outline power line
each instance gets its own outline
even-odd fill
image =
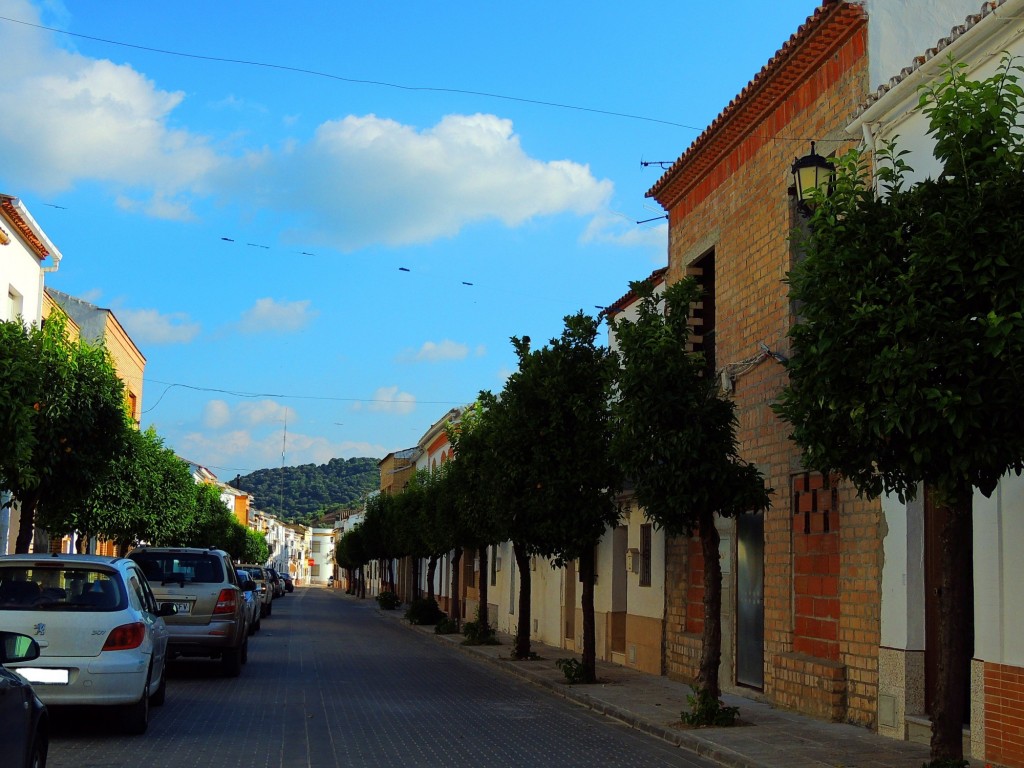
[[[258,392],[249,392],[186,384],[179,382],[168,382],[144,377],[143,382],[167,386],[164,391],[153,405],[142,412],[148,413],[157,407],[167,393],[174,388],[180,388],[192,391],[216,393],[243,398],[260,398],[344,402],[375,403],[404,403],[406,400],[387,398],[364,398],[317,395],[301,395],[282,393]],[[439,401],[417,400],[416,404],[433,405],[464,405],[463,401]]]
[[[315,76],[347,83],[391,88],[400,90],[457,94],[474,96],[598,114],[661,124],[700,132],[702,128],[677,122],[640,115],[615,111],[489,92],[438,86],[416,86],[377,80],[354,78],[306,68],[273,63],[200,54],[159,48],[67,31],[0,15],[1,20],[72,37],[159,54],[213,62],[264,68]]]

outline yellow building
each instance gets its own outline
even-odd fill
[[[46,286],[44,290],[42,313],[44,321],[54,312],[62,312],[67,322],[67,334],[72,341],[83,339],[93,344],[102,344],[109,353],[116,375],[123,382],[127,409],[136,428],[140,426],[142,403],[142,386],[146,359],[116,318],[111,310],[102,308]],[[49,547],[51,552],[74,552],[76,544],[72,537],[51,537]],[[90,546],[89,550],[102,555],[115,555],[114,542],[99,540]]]

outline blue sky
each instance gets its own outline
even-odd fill
[[[21,198],[65,258],[46,284],[113,310],[147,358],[142,415],[179,454],[210,467],[224,480],[256,469],[364,456],[410,447],[450,407],[471,402],[481,388],[499,391],[516,361],[508,338],[527,334],[537,342],[560,334],[565,316],[581,309],[593,315],[667,260],[667,229],[655,204],[643,196],[663,172],[640,161],[674,161],[815,10],[811,0],[708,2],[520,2],[516,3],[180,2],[168,3],[0,0],[0,105],[0,191]]]

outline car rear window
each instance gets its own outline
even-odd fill
[[[14,564],[0,566],[0,610],[95,611],[111,611],[123,608],[127,598],[119,575],[115,572],[80,565]]]
[[[224,581],[224,573],[219,557],[202,553],[162,552],[137,552],[128,554],[140,567],[151,584],[161,585],[173,583],[219,583]]]

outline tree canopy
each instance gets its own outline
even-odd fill
[[[894,145],[880,149],[879,189],[873,185],[864,155],[853,151],[840,160],[832,193],[817,198],[805,244],[806,257],[790,274],[791,297],[799,303],[801,315],[791,331],[790,381],[776,409],[791,425],[808,467],[844,474],[868,497],[891,492],[903,499],[914,496],[921,484],[930,498],[929,515],[942,543],[938,589],[938,683],[932,707],[932,758],[959,760],[962,756],[961,728],[970,657],[969,637],[962,622],[971,608],[972,579],[971,540],[974,488],[990,495],[1005,472],[1024,470],[1024,398],[1020,397],[1024,373],[1024,205],[1024,136],[1018,121],[1024,110],[1024,91],[1017,82],[1022,68],[1007,57],[995,75],[980,82],[968,79],[965,65],[949,62],[945,76],[922,90],[921,101],[942,175],[909,185],[906,153]]]

